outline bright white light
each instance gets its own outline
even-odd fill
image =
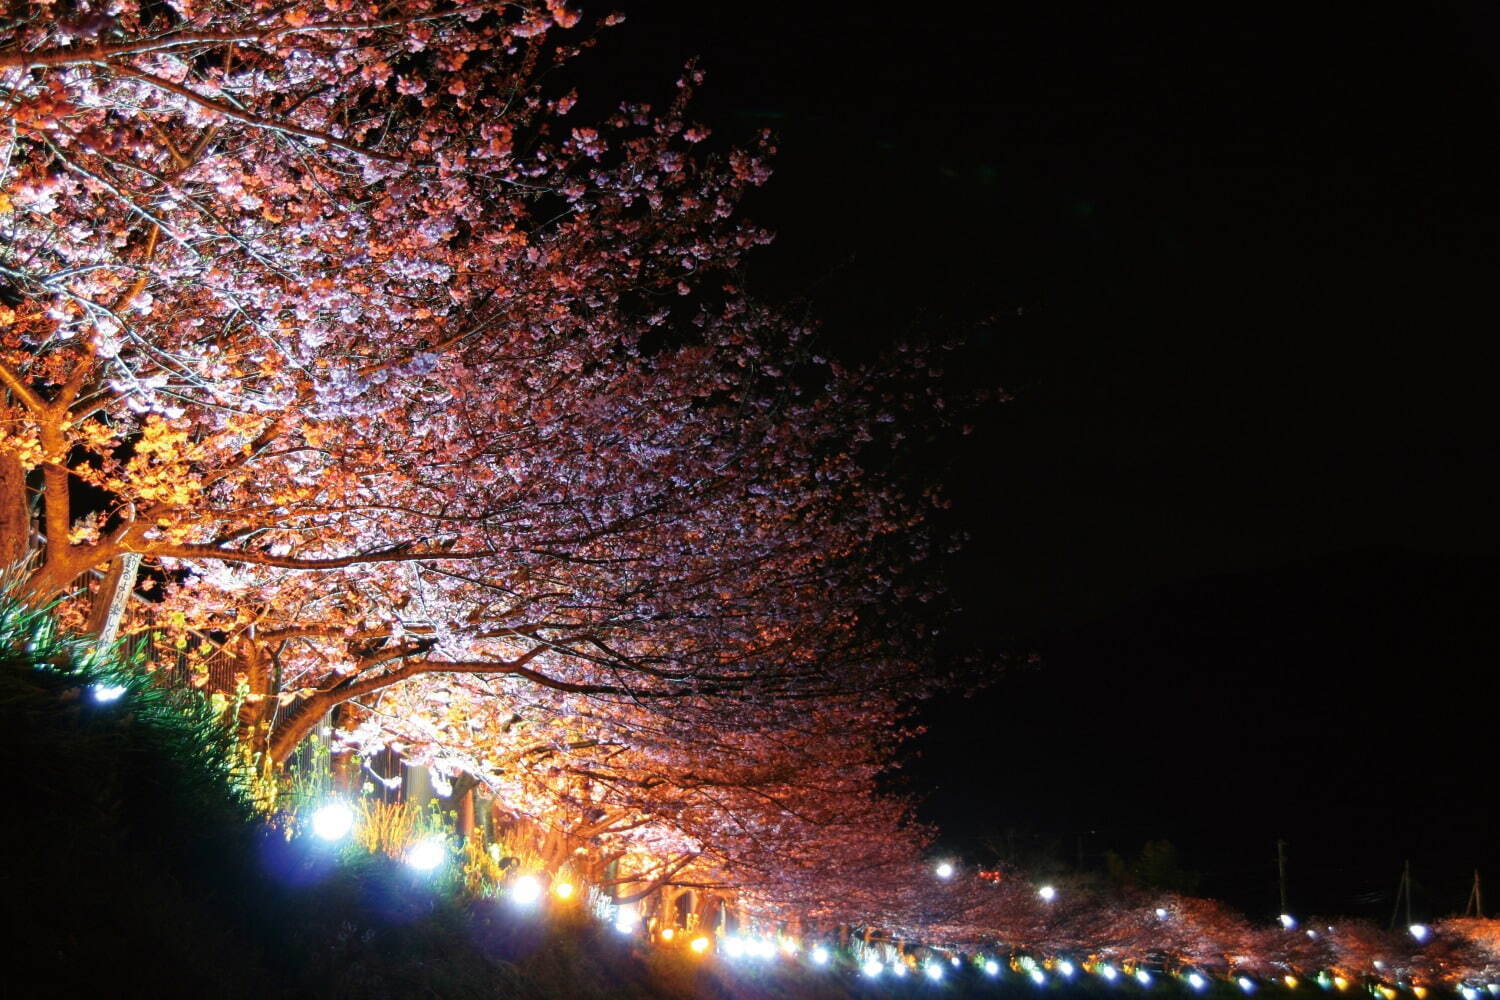
[[[876,978],[880,976],[884,969],[883,965],[878,959],[870,958],[863,963],[862,970],[864,975],[870,978]]]
[[[1141,986],[1149,987],[1152,982],[1152,978],[1149,972],[1144,969],[1138,969],[1135,974],[1135,977]]]
[[[1241,976],[1236,979],[1237,984],[1242,991],[1246,993],[1253,992],[1255,988],[1255,983],[1246,976]]]
[[[987,959],[984,963],[983,968],[985,973],[992,977],[997,976],[1000,971],[1000,964],[994,959]]]
[[[1033,982],[1038,985],[1044,984],[1046,980],[1045,974],[1039,969],[1032,969],[1029,975]]]
[[[639,916],[633,907],[628,905],[617,908],[615,926],[618,931],[623,934],[628,934],[635,930],[639,920]]]
[[[1297,922],[1293,916],[1283,913],[1278,917],[1283,928],[1290,930],[1296,928]]]
[[[775,954],[776,948],[773,942],[767,939],[753,939],[748,943],[747,950],[752,957],[761,958],[772,958]]]
[[[1045,901],[1050,902],[1054,900],[1057,894],[1054,887],[1048,885],[1040,888],[1038,895]]]
[[[120,698],[127,689],[123,686],[97,684],[92,686],[91,691],[93,697],[97,702],[104,703],[112,702]]]
[[[1161,907],[1155,908],[1155,914],[1158,919],[1166,919],[1168,916],[1168,910]]]
[[[543,891],[540,882],[532,875],[523,875],[515,880],[511,887],[510,894],[512,901],[520,905],[530,905],[536,902],[541,896]]]
[[[945,880],[952,878],[955,873],[955,868],[953,864],[944,860],[936,866],[935,872],[938,877]]]
[[[1112,965],[1107,963],[1097,967],[1098,974],[1102,976],[1109,981],[1114,981],[1117,975],[1116,971]]]
[[[553,885],[553,891],[558,898],[565,901],[572,898],[576,889],[570,882],[561,882]]]
[[[1489,992],[1494,996],[1500,996],[1500,984],[1494,983],[1489,983],[1486,987]]]
[[[729,936],[724,939],[721,945],[721,949],[724,954],[731,958],[738,958],[744,955],[745,951],[745,946],[743,941],[737,936]]]
[[[430,871],[441,865],[445,861],[446,852],[442,841],[437,839],[431,839],[420,842],[410,849],[405,862],[412,868],[419,871]]]
[[[1429,928],[1425,925],[1419,923],[1410,925],[1409,931],[1413,938],[1420,942],[1425,940],[1429,934]]]
[[[942,965],[937,962],[929,962],[925,967],[926,976],[934,981],[938,981],[943,978],[944,972]]]
[[[795,955],[799,949],[799,945],[796,939],[789,937],[783,937],[780,942],[780,948],[783,953],[789,956]]]
[[[814,963],[820,965],[827,965],[830,959],[830,953],[826,947],[819,945],[814,948],[811,953],[811,957]]]
[[[1074,965],[1070,961],[1062,960],[1057,963],[1056,968],[1059,973],[1065,977],[1072,977],[1075,971]]]
[[[904,977],[907,973],[907,968],[904,962],[898,960],[892,964],[892,971],[895,976],[900,977]]]
[[[1203,990],[1207,985],[1207,980],[1197,972],[1193,972],[1188,975],[1187,979],[1191,987],[1195,990]]]
[[[1307,937],[1310,939],[1315,939],[1319,936],[1316,931],[1312,929],[1308,929],[1306,932]]]
[[[694,938],[690,943],[690,947],[693,952],[700,955],[705,954],[708,950],[711,943],[708,937],[700,935]]]
[[[312,832],[323,841],[334,842],[342,839],[350,833],[354,825],[355,815],[348,805],[342,802],[330,802],[317,809],[312,815]]]
[[[1385,966],[1382,960],[1377,959],[1373,961],[1373,966],[1378,970],[1383,970]]]
[[[1479,994],[1477,990],[1472,987],[1466,985],[1461,987],[1460,991],[1464,1000],[1476,1000]]]
[[[961,962],[960,958],[956,955],[950,957],[950,964],[956,968],[960,966]]]

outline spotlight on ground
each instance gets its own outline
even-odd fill
[[[543,890],[541,884],[538,879],[530,875],[523,875],[516,879],[512,884],[509,895],[514,903],[525,906],[533,904],[541,897]]]
[[[407,854],[406,861],[407,865],[415,870],[422,872],[427,872],[437,868],[444,862],[446,855],[445,847],[441,840],[435,839],[430,839],[421,842],[412,847]]]
[[[314,835],[327,842],[335,842],[341,840],[351,832],[355,821],[354,811],[344,802],[330,802],[317,809],[312,815],[311,824]]]

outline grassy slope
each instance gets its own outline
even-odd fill
[[[196,696],[162,692],[141,679],[89,664],[80,647],[50,634],[49,620],[0,601],[0,744],[14,782],[0,832],[0,896],[6,935],[8,996],[402,997],[502,997],[591,1000],[706,997],[727,1000],[834,1000],[870,996],[1036,995],[1028,982],[997,988],[968,972],[940,987],[921,981],[868,983],[848,969],[817,973],[786,964],[746,970],[672,951],[644,952],[583,916],[523,914],[495,900],[468,901],[381,858],[339,856],[264,830],[229,778],[228,738]],[[101,679],[128,687],[120,700],[102,704],[91,696],[91,685]],[[1069,991],[1120,997],[1133,989]]]

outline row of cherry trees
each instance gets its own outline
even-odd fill
[[[563,2],[269,0],[11,0],[0,23],[0,553],[21,593],[84,625],[85,582],[113,568],[95,605],[135,592],[133,623],[168,643],[221,646],[237,666],[244,738],[265,761],[282,762],[331,709],[343,705],[344,741],[365,751],[396,744],[409,759],[486,782],[505,806],[605,857],[650,858],[642,878],[737,885],[769,907],[873,913],[903,898],[924,837],[904,806],[875,792],[913,703],[934,683],[921,666],[925,496],[894,490],[878,471],[913,435],[939,373],[930,354],[907,354],[889,376],[819,358],[809,331],[744,295],[738,265],[768,234],[735,217],[738,199],[768,176],[769,144],[721,149],[686,115],[700,73],[690,65],[665,107],[626,103],[600,121],[573,121],[576,95],[558,76],[616,17],[588,26]]]

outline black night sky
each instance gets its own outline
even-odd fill
[[[708,77],[696,115],[732,139],[769,126],[778,136],[777,174],[746,212],[779,233],[751,270],[763,298],[808,304],[830,340],[849,349],[923,332],[968,336],[965,366],[1012,393],[948,459],[955,519],[974,539],[944,571],[965,609],[951,638],[994,659],[1040,657],[972,696],[936,703],[910,780],[951,848],[980,858],[985,840],[1054,851],[1096,869],[1106,847],[1131,855],[1148,838],[1169,838],[1213,894],[1260,915],[1276,912],[1275,839],[1289,841],[1292,909],[1388,917],[1402,861],[1411,858],[1421,917],[1462,910],[1477,865],[1500,900],[1496,749],[1497,476],[1495,272],[1500,226],[1500,17],[1479,3],[1245,5],[1010,3],[907,7],[776,2],[731,5],[639,2],[589,63],[609,94],[660,100],[686,57],[701,55]]]

